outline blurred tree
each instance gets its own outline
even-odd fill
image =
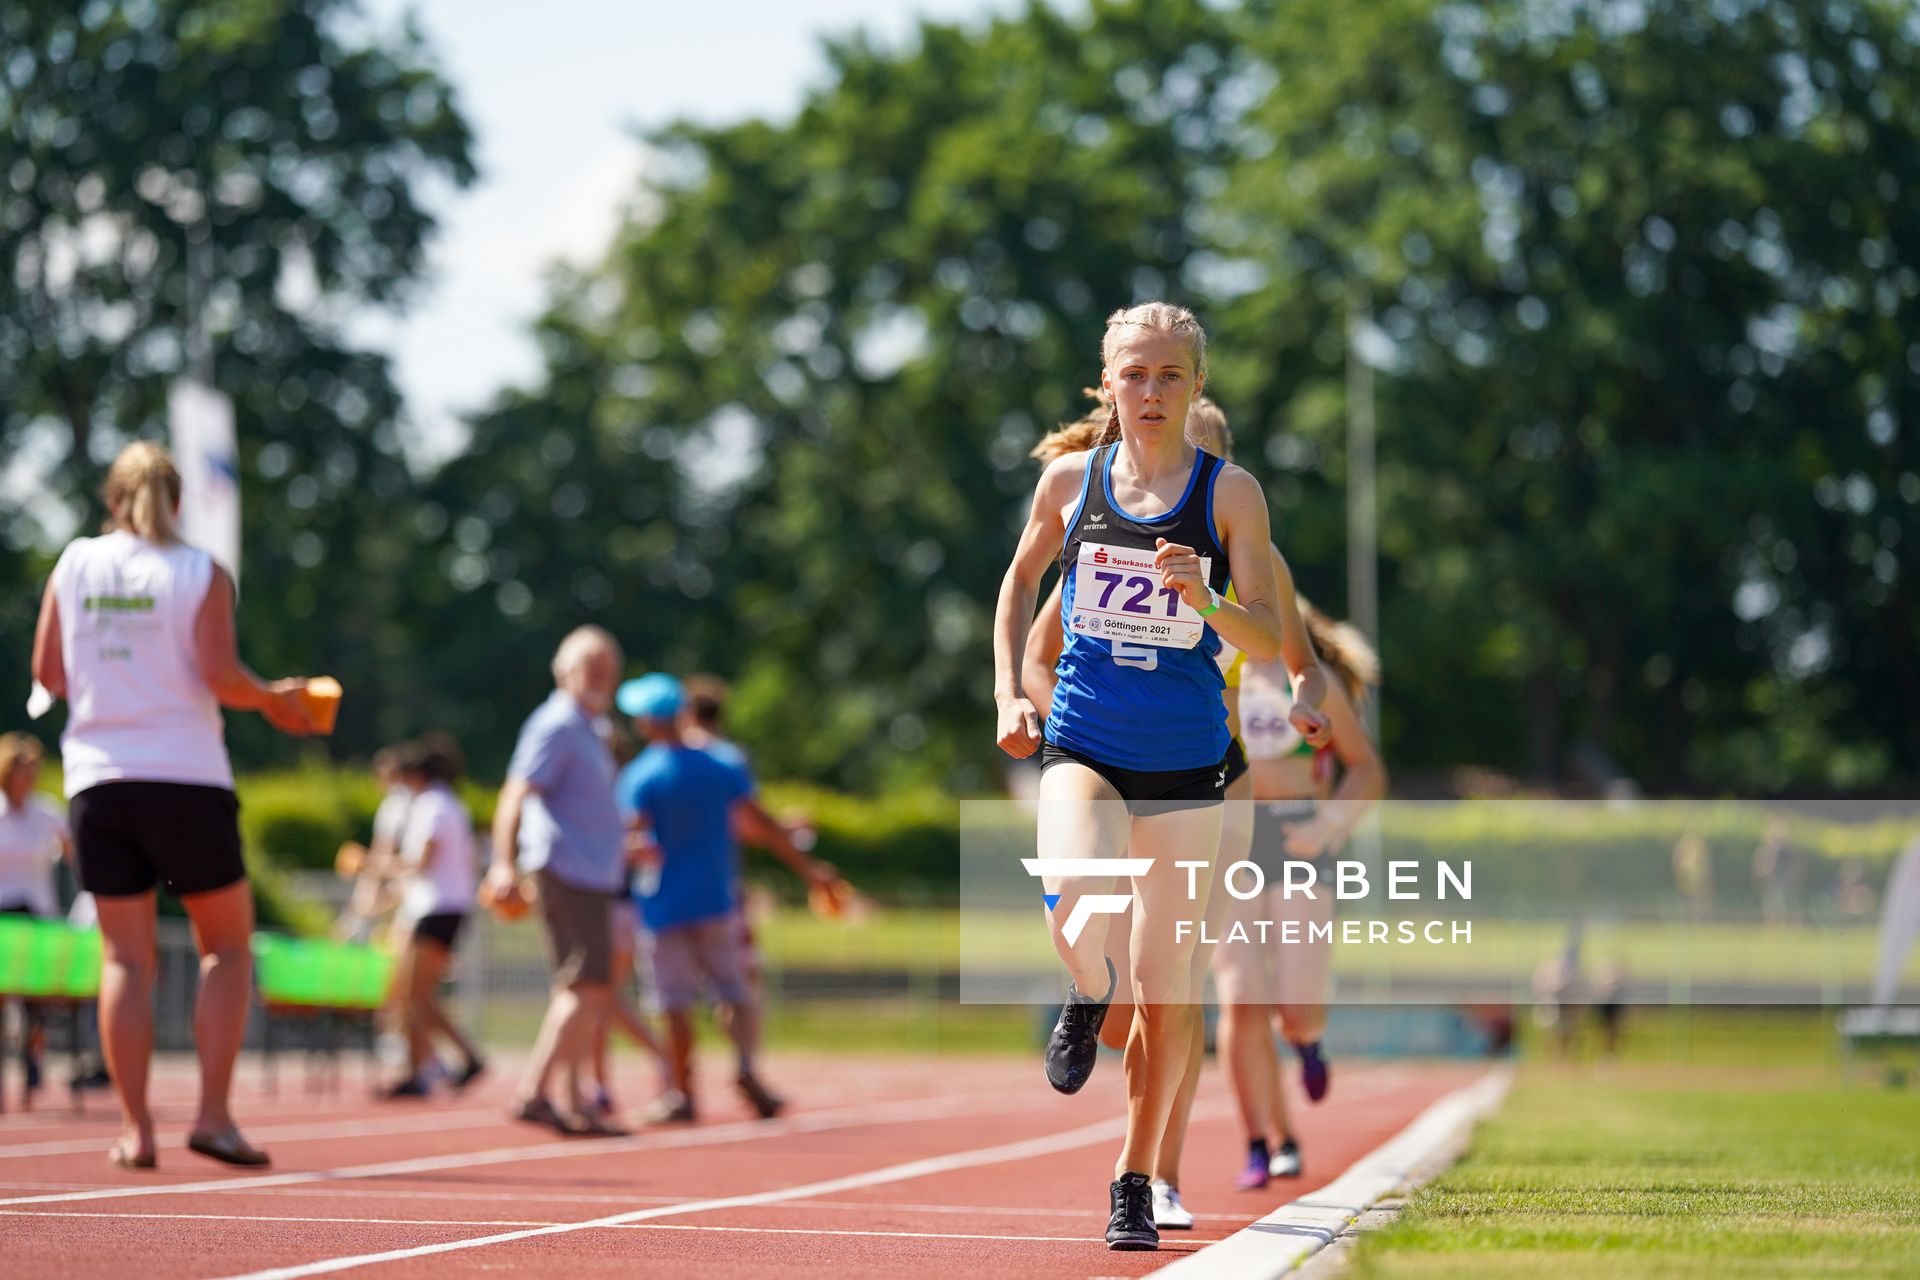
[[[657,136],[647,193],[603,269],[565,285],[540,333],[551,360],[547,382],[475,423],[476,450],[448,471],[441,493],[453,518],[438,547],[468,590],[468,611],[438,631],[515,626],[536,639],[515,704],[537,695],[549,646],[574,621],[601,620],[628,640],[632,664],[714,668],[739,682],[734,718],[768,772],[863,785],[919,776],[978,790],[992,782],[984,659],[994,593],[1035,476],[1026,453],[1043,429],[1082,410],[1079,388],[1095,383],[1103,315],[1136,299],[1176,291],[1197,245],[1187,217],[1227,161],[1226,129],[1249,100],[1226,20],[1203,5],[1099,3],[1085,22],[1039,7],[976,32],[928,24],[911,50],[888,50],[858,38],[830,46],[832,82],[785,125],[677,126]]]
[[[602,268],[563,282],[543,328],[551,374],[476,424],[477,449],[444,478],[443,568],[458,578],[441,635],[514,624],[547,647],[570,622],[595,616],[634,641],[636,665],[712,666],[741,680],[739,719],[772,770],[863,784],[918,773],[977,788],[991,776],[985,647],[994,591],[1035,473],[1024,452],[1044,428],[1079,411],[1106,310],[1151,295],[1194,302],[1215,330],[1215,392],[1275,505],[1276,536],[1308,590],[1340,610],[1347,329],[1380,372],[1386,737],[1402,768],[1482,761],[1549,778],[1603,752],[1653,787],[1864,785],[1918,769],[1911,590],[1920,486],[1905,423],[1920,368],[1910,337],[1920,227],[1901,193],[1916,168],[1915,30],[1903,5],[1680,1],[1624,6],[1267,0],[1241,7],[1099,0],[1071,18],[1040,5],[975,30],[927,25],[911,48],[833,45],[831,81],[788,123],[666,129],[635,217]]]
[[[418,676],[404,661],[413,637],[399,628],[413,486],[401,449],[398,400],[383,358],[353,349],[342,336],[343,319],[363,304],[400,305],[420,275],[433,217],[420,205],[420,184],[433,177],[464,185],[474,177],[468,128],[415,32],[363,38],[353,6],[343,0],[91,0],[71,5],[0,1],[0,340],[0,451],[9,461],[10,501],[0,526],[0,662],[22,673],[49,540],[78,508],[98,519],[93,491],[104,466],[127,438],[165,434],[165,388],[184,368],[189,299],[187,242],[201,237],[211,289],[203,313],[215,350],[216,383],[237,401],[247,534],[240,625],[245,650],[269,673],[332,670],[350,685],[339,743],[365,745],[377,710]],[[272,737],[243,717],[233,727],[244,743],[263,751]]]
[[[1304,311],[1331,333],[1356,293],[1377,319],[1364,344],[1381,366],[1384,641],[1395,755],[1416,760],[1486,759],[1555,775],[1567,743],[1586,737],[1656,786],[1857,786],[1920,770],[1920,675],[1912,583],[1920,569],[1920,448],[1905,425],[1919,408],[1920,207],[1906,192],[1920,168],[1919,31],[1906,4],[1670,3],[1600,7],[1395,0],[1366,7],[1298,0],[1253,30],[1277,83],[1248,126],[1252,146],[1273,158],[1240,166],[1220,209],[1234,246],[1268,273],[1244,306],[1269,331]],[[1337,457],[1332,367],[1303,380],[1273,364],[1288,420]]]

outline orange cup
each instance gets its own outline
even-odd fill
[[[839,919],[843,913],[852,888],[846,880],[840,879],[829,885],[815,885],[809,891],[809,907],[816,917],[828,920]]]
[[[333,731],[343,690],[338,681],[332,677],[323,676],[310,679],[300,693],[319,734],[326,735]]]
[[[476,894],[476,902],[483,909],[487,910],[503,922],[512,923],[525,918],[531,911],[534,904],[535,895],[531,882],[522,881],[506,895],[495,895],[490,880],[482,880]]]

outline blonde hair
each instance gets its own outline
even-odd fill
[[[16,770],[24,765],[36,765],[43,759],[43,749],[39,741],[30,735],[20,732],[10,732],[0,736],[0,790],[10,786]]]
[[[1201,395],[1194,400],[1190,408],[1186,426],[1186,440],[1194,445],[1227,461],[1231,461],[1233,437],[1224,411],[1207,396]]]
[[[1320,660],[1339,680],[1357,706],[1364,701],[1368,688],[1379,688],[1381,677],[1378,656],[1364,635],[1350,623],[1334,620],[1322,612],[1302,594],[1295,597],[1309,637]]]
[[[1111,417],[1111,410],[1102,391],[1088,387],[1083,393],[1094,401],[1095,406],[1080,418],[1049,433],[1031,450],[1030,456],[1047,465],[1063,456],[1090,450],[1118,438],[1117,423],[1111,438],[1107,434]]]
[[[150,542],[166,545],[181,542],[175,519],[181,496],[181,477],[166,449],[152,442],[140,441],[127,445],[116,458],[107,475],[101,494],[111,514],[106,531],[122,528]]]

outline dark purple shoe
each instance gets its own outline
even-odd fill
[[[1322,1053],[1321,1042],[1317,1040],[1308,1044],[1294,1046],[1301,1062],[1301,1077],[1303,1088],[1309,1101],[1318,1104],[1326,1095],[1330,1086],[1330,1068]]]

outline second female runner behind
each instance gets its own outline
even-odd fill
[[[1102,387],[1112,408],[1115,442],[1049,464],[999,595],[994,636],[998,742],[1015,759],[1043,750],[1039,715],[1021,689],[1021,656],[1043,573],[1057,556],[1068,579],[1062,607],[1067,633],[1045,737],[1039,799],[1038,853],[1052,860],[1148,859],[1151,865],[1132,879],[1133,917],[1129,979],[1138,1008],[1124,1061],[1129,1097],[1127,1131],[1110,1189],[1109,1248],[1157,1249],[1149,1175],[1189,1059],[1195,1019],[1190,977],[1196,930],[1175,927],[1203,907],[1188,897],[1189,874],[1202,900],[1211,890],[1211,865],[1190,872],[1173,864],[1218,847],[1228,736],[1217,653],[1222,637],[1256,657],[1271,659],[1282,649],[1281,609],[1269,555],[1267,505],[1256,480],[1186,443],[1184,424],[1205,377],[1205,334],[1190,311],[1156,302],[1113,314],[1103,341]],[[1082,895],[1106,889],[1096,877],[1046,877],[1056,949],[1074,979],[1046,1055],[1048,1080],[1061,1092],[1077,1092],[1092,1071],[1100,1023],[1118,977],[1102,954],[1106,917],[1097,915],[1074,943],[1060,931]],[[1301,690],[1301,717],[1309,733],[1324,734],[1325,724],[1312,710],[1323,682],[1315,676]],[[1238,585],[1239,604],[1221,600],[1230,580]]]
[[[1320,661],[1333,677],[1322,707],[1330,722],[1331,740],[1319,748],[1301,738],[1288,721],[1292,700],[1284,673],[1275,664],[1248,663],[1242,679],[1242,721],[1255,801],[1253,860],[1265,876],[1266,892],[1251,900],[1229,903],[1233,920],[1244,923],[1248,941],[1227,942],[1217,949],[1215,976],[1220,998],[1219,1054],[1229,1074],[1248,1140],[1247,1163],[1236,1184],[1243,1191],[1264,1187],[1269,1176],[1298,1176],[1302,1158],[1289,1128],[1273,1034],[1282,1034],[1300,1059],[1302,1090],[1313,1103],[1326,1096],[1331,1073],[1321,1045],[1331,943],[1312,938],[1310,928],[1332,920],[1334,858],[1372,802],[1385,795],[1387,772],[1359,713],[1367,688],[1379,682],[1377,659],[1365,639],[1354,627],[1334,622],[1302,599],[1301,610]],[[1314,863],[1318,886],[1313,896],[1283,892],[1288,860]],[[1298,940],[1283,942],[1281,931],[1292,921]],[[1270,922],[1265,943],[1258,942],[1261,920]]]

